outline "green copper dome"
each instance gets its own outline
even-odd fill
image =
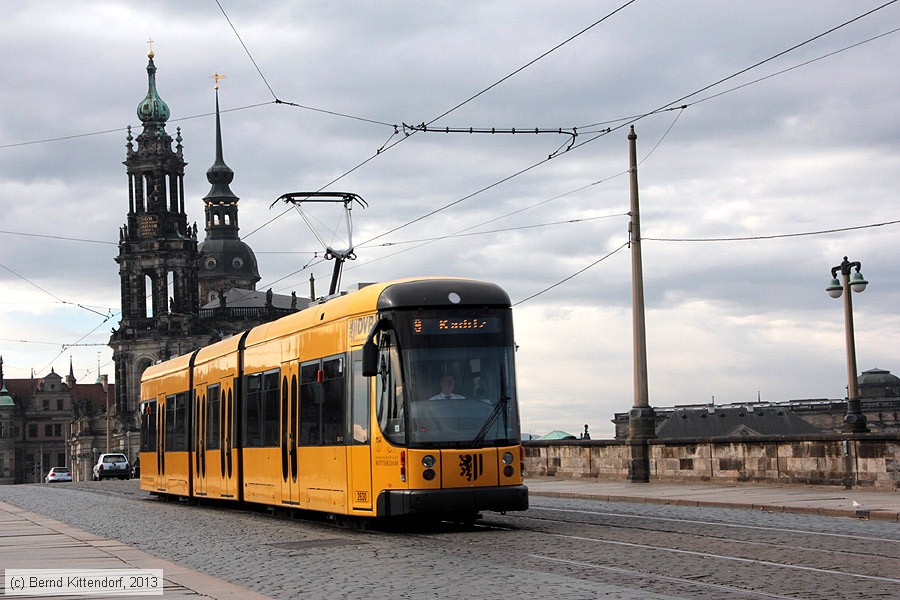
[[[155,74],[157,69],[153,61],[154,54],[151,50],[148,54],[149,61],[147,66],[148,80],[148,91],[146,96],[139,104],[137,108],[137,115],[143,123],[154,122],[161,123],[165,123],[170,115],[170,110],[166,103],[161,99],[156,89]]]
[[[0,407],[4,407],[8,406],[15,407],[15,403],[13,398],[9,394],[4,384],[1,391],[0,389]]]

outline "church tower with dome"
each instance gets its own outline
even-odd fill
[[[214,164],[207,170],[206,177],[212,188],[204,198],[206,240],[199,245],[199,282],[201,303],[213,302],[233,288],[252,291],[260,280],[256,258],[251,248],[241,240],[238,234],[238,198],[230,188],[235,172],[224,162],[218,92],[220,75],[216,74],[215,94],[216,98],[216,154]]]
[[[183,353],[206,341],[199,326],[198,245],[195,226],[189,226],[185,206],[184,170],[185,166],[180,127],[174,140],[165,129],[171,112],[157,90],[154,54],[151,49],[147,66],[148,90],[136,111],[144,129],[135,139],[128,127],[125,164],[128,178],[128,210],[126,222],[119,232],[119,253],[115,259],[119,266],[121,302],[121,319],[110,340],[115,366],[116,394],[114,405],[121,433],[132,429],[139,396],[140,377],[146,367],[158,360]]]
[[[116,448],[134,447],[139,438],[137,409],[140,401],[140,381],[143,371],[151,364],[193,351],[210,343],[306,307],[309,301],[292,296],[254,291],[260,277],[255,254],[238,236],[238,197],[229,189],[235,174],[224,161],[216,74],[216,156],[206,175],[211,187],[204,199],[206,240],[198,245],[196,222],[190,225],[185,208],[185,163],[180,127],[173,139],[165,129],[171,111],[157,91],[155,55],[151,48],[147,65],[148,91],[136,110],[144,130],[135,138],[128,126],[125,164],[128,181],[128,211],[125,224],[120,228],[118,257],[122,316],[109,341],[115,365],[115,392],[113,434]]]

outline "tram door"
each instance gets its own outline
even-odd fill
[[[159,472],[158,456],[159,458],[157,404],[156,399],[141,402],[141,464],[141,481],[142,489],[156,490]]]
[[[280,439],[281,455],[281,496],[283,504],[295,505],[299,503],[298,468],[298,439],[297,435],[298,419],[298,381],[299,365],[298,361],[283,362],[281,372],[280,399],[280,427],[281,435]]]
[[[166,405],[166,395],[160,395],[157,406],[156,419],[157,423],[156,427],[158,433],[155,446],[156,456],[156,466],[155,487],[157,491],[165,491],[165,457],[166,423],[165,419]]]
[[[370,433],[371,415],[371,386],[375,379],[362,376],[362,351],[356,350],[351,353],[351,372],[349,398],[349,422],[351,428],[348,447],[348,485],[350,508],[354,510],[371,511],[373,506]]]
[[[195,417],[193,423],[193,436],[194,444],[193,448],[195,488],[195,493],[199,496],[207,496],[208,488],[206,464],[206,429],[207,401],[206,386],[201,384],[194,389],[194,401]]]
[[[235,421],[234,416],[235,405],[234,398],[234,378],[229,378],[222,381],[218,401],[218,406],[214,419],[218,419],[219,427],[217,434],[220,448],[218,469],[222,476],[221,496],[225,498],[234,498],[237,493],[237,470],[235,466],[235,457],[236,451],[233,446],[234,442]]]

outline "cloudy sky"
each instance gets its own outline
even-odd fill
[[[118,231],[126,216],[125,126],[141,124],[134,110],[147,91],[147,39],[153,39],[159,93],[171,108],[170,135],[180,126],[184,144],[188,219],[202,221],[206,171],[214,159],[213,73],[225,74],[220,90],[226,163],[234,170],[242,237],[257,253],[264,289],[307,296],[310,272],[324,291],[332,266],[315,259],[323,250],[298,213],[270,204],[284,192],[323,189],[358,193],[369,204],[353,213],[358,258],[345,273],[343,285],[415,275],[456,275],[498,282],[514,301],[523,431],[541,434],[557,428],[577,434],[587,422],[594,437],[612,437],[612,415],[632,406],[631,263],[628,246],[628,126],[635,125],[638,149],[650,399],[653,406],[845,397],[846,373],[842,303],[825,294],[831,270],[846,255],[861,262],[870,287],[854,297],[859,371],[879,367],[900,373],[900,265],[898,259],[900,164],[899,3],[876,1],[593,1],[378,2],[218,1],[136,3],[68,0],[9,4],[0,26],[0,346],[6,378],[68,371],[70,357],[81,382],[112,371],[109,335],[119,318]],[[471,134],[404,131],[403,123],[458,128],[577,130],[577,134]],[[327,241],[338,222],[338,214],[315,215]]]

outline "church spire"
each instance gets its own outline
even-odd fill
[[[218,80],[224,77],[217,73],[213,76],[216,81],[215,90],[216,123],[215,132],[215,142],[216,152],[214,164],[207,170],[207,178],[212,187],[204,199],[208,207],[211,201],[218,203],[236,203],[238,199],[231,190],[229,186],[234,177],[234,172],[225,162],[223,156],[223,150],[218,88]],[[235,205],[233,218],[235,231],[237,227],[236,219],[237,210]]]
[[[139,104],[137,108],[137,115],[144,125],[146,131],[148,128],[155,129],[158,135],[164,134],[164,126],[170,115],[170,110],[166,103],[162,100],[156,88],[156,83],[155,76],[157,69],[154,63],[153,59],[155,55],[152,49],[152,40],[149,41],[151,48],[148,53],[148,64],[146,69],[148,76],[148,91],[145,97]]]
[[[260,279],[256,258],[251,248],[240,240],[238,221],[238,197],[229,189],[235,173],[224,161],[219,96],[219,80],[224,77],[216,72],[213,78],[215,82],[215,105],[216,109],[215,140],[216,153],[214,162],[207,172],[207,178],[212,187],[204,199],[206,240],[199,246],[200,258],[199,280],[201,297],[206,301],[213,301],[221,294],[232,288],[248,289],[253,290]]]

